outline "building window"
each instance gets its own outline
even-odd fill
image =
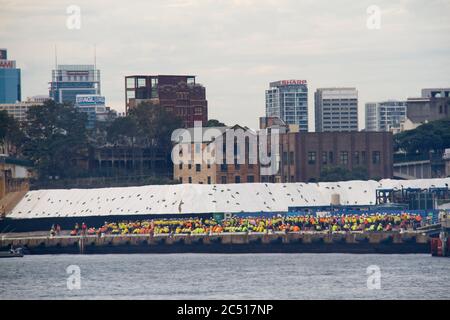
[[[221,164],[221,171],[223,172],[227,172],[227,164]]]
[[[227,182],[227,177],[225,176],[221,176],[221,182],[222,184],[226,184]]]
[[[240,183],[241,181],[240,176],[235,176],[235,183]]]
[[[347,165],[348,163],[348,152],[346,151],[341,151],[340,157],[340,161],[342,165]]]
[[[308,164],[313,165],[316,163],[316,152],[312,151],[310,152],[308,152]]]
[[[198,154],[200,153],[201,149],[201,145],[198,143],[196,143],[195,146],[195,153]]]
[[[180,176],[179,180],[182,185],[183,182],[183,178],[181,177]]]
[[[288,161],[287,163],[287,156],[288,158],[287,152],[283,152],[283,165],[287,165]]]
[[[240,170],[240,164],[236,162],[235,164],[235,168],[236,170]]]
[[[192,182],[192,177],[189,177],[188,180],[189,184],[193,183]]]
[[[181,162],[179,165],[179,169],[182,170],[183,169],[183,165]]]
[[[379,164],[380,162],[380,151],[373,151],[372,156],[372,163],[375,164]]]
[[[366,164],[366,153],[365,151],[361,151],[361,162],[362,164]]]
[[[247,182],[249,183],[253,183],[254,181],[254,176],[253,175],[249,175],[248,177],[247,175]]]
[[[294,153],[292,150],[289,154],[289,161],[290,165],[294,165]]]
[[[211,184],[211,178],[209,175],[207,178],[207,183],[210,184]]]
[[[201,164],[196,164],[196,172],[200,172],[201,170]]]
[[[328,155],[326,151],[324,152],[322,152],[322,164],[326,165],[328,162]]]
[[[329,162],[331,165],[334,161],[333,153],[331,150],[329,153]]]
[[[211,168],[211,164],[209,162],[207,165],[207,169],[210,169]]]
[[[358,151],[357,150],[354,154],[354,163],[357,165],[361,164],[360,163],[360,156]]]

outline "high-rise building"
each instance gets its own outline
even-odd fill
[[[358,91],[354,88],[318,88],[315,93],[315,128],[316,132],[329,132],[352,131],[358,131]]]
[[[208,120],[208,112],[205,87],[198,83],[197,85],[195,76],[185,75],[134,75],[125,77],[125,100],[126,112],[144,102],[149,102],[163,107],[168,111],[174,114],[182,119],[186,128],[193,127],[195,122],[200,120],[205,127]]]
[[[277,117],[284,121],[287,125],[298,125],[300,131],[308,131],[308,92],[306,80],[283,80],[270,83],[270,88],[265,92],[266,100],[266,117]]]
[[[50,83],[49,96],[55,101],[59,103],[70,103],[74,105],[76,102],[76,96],[89,94],[100,95],[101,93],[100,78],[100,70],[97,70],[94,65],[58,65],[56,69],[52,71],[52,80]]]
[[[16,68],[16,61],[12,60],[8,60],[7,55],[7,49],[0,49],[0,103],[15,103],[21,101],[21,70],[18,68]]]
[[[400,130],[401,124],[405,121],[406,115],[406,101],[397,101],[389,100],[391,101],[375,102],[366,103],[365,108],[366,108],[365,121],[365,131],[396,131]]]
[[[75,106],[79,111],[84,113],[87,115],[87,119],[86,128],[91,129],[95,128],[97,120],[101,122],[108,120],[110,114],[110,110],[105,105],[105,97],[98,95],[76,95],[76,101]]]

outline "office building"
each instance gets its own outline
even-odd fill
[[[126,112],[144,102],[150,102],[155,105],[160,105],[170,112],[182,119],[186,128],[194,127],[194,122],[201,121],[205,127],[208,120],[208,110],[206,96],[206,88],[200,84],[197,84],[195,76],[183,75],[134,75],[125,77],[125,100]]]
[[[30,108],[37,106],[42,106],[43,104],[42,102],[24,101],[23,102],[0,104],[0,110],[4,110],[8,112],[9,115],[15,119],[20,122],[26,121],[27,119],[27,113]]]
[[[422,93],[421,97],[415,98],[407,98],[407,117],[413,124],[421,124],[450,117],[450,88],[431,88],[427,89],[422,89]]]
[[[315,93],[315,132],[330,132],[353,131],[358,131],[358,91],[354,88],[318,88]]]
[[[282,80],[280,81],[270,83],[270,88],[265,92],[266,108],[266,117],[268,118],[277,117],[284,121],[287,125],[297,125],[300,131],[308,132],[308,89],[306,80]]]
[[[9,104],[14,103],[21,101],[21,69],[16,68],[16,61],[12,60],[8,60],[7,49],[0,49],[0,103],[5,104],[5,103]]]
[[[77,95],[76,100],[75,107],[81,112],[86,113],[87,119],[86,128],[91,129],[95,128],[97,121],[103,122],[107,121],[110,113],[108,109],[105,105],[105,97],[98,95]]]
[[[383,102],[370,102],[365,105],[366,110],[365,115],[365,131],[387,131],[398,132],[405,121],[406,117],[406,101],[385,101]]]
[[[52,71],[52,81],[48,84],[50,84],[49,94],[50,98],[59,103],[68,103],[75,105],[77,95],[101,95],[100,69],[98,71],[94,65],[58,65],[56,69]]]

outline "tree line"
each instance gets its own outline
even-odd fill
[[[27,121],[19,123],[4,111],[0,111],[0,140],[3,146],[13,145],[13,156],[29,160],[33,163],[39,179],[45,179],[56,177],[62,179],[80,177],[83,170],[75,165],[76,160],[87,155],[89,148],[108,146],[121,146],[145,148],[154,148],[167,153],[171,152],[171,134],[173,130],[182,127],[182,120],[160,106],[149,103],[143,103],[131,110],[127,116],[104,122],[97,122],[97,126],[93,129],[86,129],[87,115],[69,104],[61,104],[50,100],[39,106],[30,107],[27,113]]]

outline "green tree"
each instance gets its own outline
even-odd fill
[[[422,125],[413,130],[410,130],[394,135],[394,149],[397,151],[404,151],[410,154],[414,154],[418,153],[423,154],[427,154],[431,151],[441,151],[447,148],[450,148],[450,119],[443,119],[441,120],[433,121]]]
[[[209,119],[211,120],[208,120],[206,127],[225,127],[226,125],[218,120],[214,119]]]
[[[0,144],[4,146],[10,145],[14,145],[16,148],[20,148],[24,137],[20,127],[19,123],[4,110],[0,110]]]
[[[61,178],[68,178],[76,176],[81,172],[80,167],[75,165],[74,161],[79,158],[85,158],[87,154],[88,145],[85,125],[86,121],[86,115],[77,111],[77,109],[69,105],[58,104],[53,101],[46,101],[43,106],[37,106],[30,108],[27,114],[28,120],[24,125],[23,129],[25,136],[23,151],[24,155],[35,164],[40,178],[44,179],[57,176]]]
[[[138,122],[134,116],[128,116],[124,117],[120,117],[115,119],[107,129],[107,140],[112,143],[116,145],[125,145],[132,146],[136,143],[138,138],[142,137],[142,131],[139,126]]]
[[[349,170],[343,167],[337,166],[327,166],[322,169],[320,176],[320,181],[327,182],[345,181],[356,180],[369,180],[367,169],[363,167],[357,167],[352,170]]]
[[[130,110],[130,117],[134,117],[140,129],[147,144],[167,151],[172,148],[171,136],[174,130],[178,129],[183,127],[182,119],[169,112],[162,106],[148,102],[142,103],[137,107]]]

